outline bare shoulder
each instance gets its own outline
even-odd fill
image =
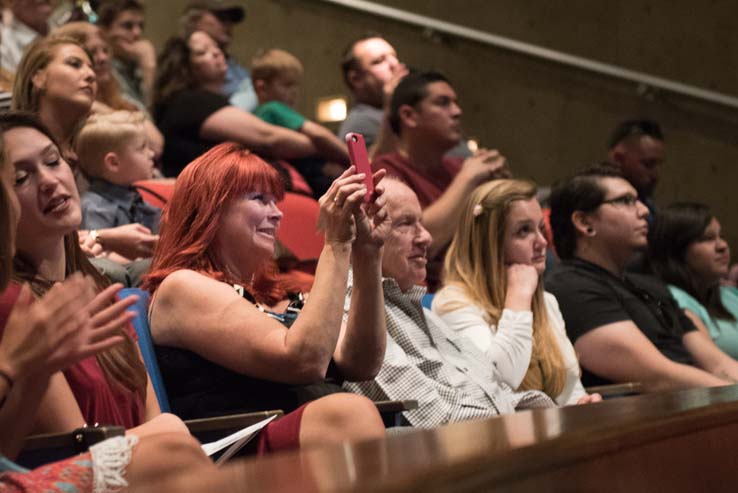
[[[215,300],[228,299],[233,296],[237,296],[234,289],[227,284],[192,270],[182,269],[169,274],[162,282],[157,290],[153,299],[152,311],[158,312],[160,321],[163,314],[165,318],[177,318],[176,314],[188,314],[198,310],[205,306],[213,306]]]
[[[221,282],[195,271],[187,269],[182,269],[169,274],[161,283],[157,291],[157,296],[162,301],[172,299],[187,298],[192,297],[196,298],[203,294],[207,293],[214,289],[230,289],[228,286]]]
[[[223,318],[236,307],[250,304],[244,299],[229,285],[192,270],[182,269],[169,274],[160,285],[153,299],[150,315],[150,327],[155,340],[159,343],[180,346],[183,338],[192,331],[196,331],[211,325],[216,326],[223,324]]]

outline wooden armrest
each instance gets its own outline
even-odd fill
[[[238,429],[247,427],[272,416],[281,416],[284,414],[282,410],[270,410],[264,411],[231,415],[210,418],[194,419],[185,421],[185,423],[192,434],[215,431],[219,431],[225,429]]]
[[[376,401],[374,402],[377,408],[380,413],[397,413],[405,411],[413,410],[418,408],[418,400],[403,400],[401,401]]]
[[[601,394],[603,398],[608,397],[638,394],[642,393],[642,384],[639,382],[627,382],[624,383],[605,385],[589,387],[585,389],[589,394],[596,393]]]
[[[22,450],[25,451],[64,447],[73,447],[74,444],[72,439],[71,432],[64,432],[62,433],[51,433],[34,435],[25,439]]]
[[[196,435],[200,433],[215,432],[225,430],[237,430],[251,425],[275,415],[279,416],[283,415],[283,410],[271,410],[257,412],[223,416],[219,417],[188,420],[185,423],[192,434]],[[23,452],[44,449],[50,449],[70,447],[70,451],[74,444],[70,432],[64,432],[62,433],[53,433],[33,435],[27,438],[24,443]]]

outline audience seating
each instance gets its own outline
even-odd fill
[[[145,180],[139,181],[134,184],[134,187],[138,190],[145,202],[156,207],[162,208],[171,198],[174,188],[174,180],[168,179],[164,180]]]
[[[319,211],[319,204],[315,199],[302,195],[291,193],[286,193],[283,199],[277,205],[284,214],[276,237],[296,260],[296,268],[310,272],[314,272],[314,267],[323,247],[323,236],[317,231]]]
[[[627,382],[625,383],[614,384],[589,387],[585,389],[589,394],[598,393],[605,399],[642,394],[642,384],[639,382]]]
[[[137,295],[139,299],[128,309],[135,312],[136,316],[132,322],[138,337],[138,344],[148,371],[162,412],[172,412],[162,376],[156,358],[153,341],[150,332],[148,322],[148,314],[149,292],[136,288],[125,288],[120,291],[119,295],[122,299],[132,295]],[[414,400],[405,400],[403,401],[379,401],[375,403],[387,427],[404,425],[402,412],[418,408],[418,402]],[[211,424],[212,418],[204,421]],[[225,419],[230,418],[226,417],[213,419]],[[247,414],[237,416],[249,416]],[[198,422],[203,420],[194,420]],[[273,413],[276,411],[268,411]]]
[[[25,440],[23,449],[17,460],[18,464],[31,469],[45,464],[75,455],[75,446],[73,437],[71,433],[53,433],[30,436]],[[284,414],[280,409],[263,411],[211,418],[189,420],[185,421],[190,433],[203,443],[215,441],[239,430],[275,415],[280,416]],[[4,469],[0,463],[0,472]]]
[[[431,309],[432,303],[434,297],[434,293],[427,293],[422,297],[421,302],[422,306],[427,309]]]
[[[132,323],[137,333],[139,346],[162,412],[171,412],[169,402],[156,358],[148,324],[147,312],[149,297],[148,292],[135,288],[125,288],[120,291],[119,295],[122,299],[135,294],[140,299],[129,309],[137,314]],[[238,430],[274,415],[283,415],[283,410],[266,410],[257,412],[202,419],[196,419],[185,421],[191,433],[202,442],[214,441]],[[32,468],[53,461],[74,455],[74,443],[70,433],[55,433],[32,436],[27,439],[18,462],[24,466]]]
[[[136,317],[131,321],[137,335],[139,348],[143,357],[145,365],[150,377],[160,408],[162,412],[171,412],[171,410],[162,375],[157,361],[152,338],[150,333],[148,321],[148,308],[150,296],[148,292],[137,288],[124,288],[119,293],[120,298],[125,298],[136,294],[139,298],[137,302],[128,309],[136,313]]]

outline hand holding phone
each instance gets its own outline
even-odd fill
[[[374,184],[372,172],[363,135],[359,133],[347,133],[345,137],[351,164],[356,168],[357,173],[365,173],[364,181],[367,191],[363,201],[370,202],[374,193]]]

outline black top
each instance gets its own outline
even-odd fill
[[[200,138],[200,130],[204,121],[218,110],[229,105],[229,101],[225,96],[200,89],[188,89],[175,94],[164,102],[156,105],[154,109],[154,116],[157,126],[165,138],[165,144],[162,158],[164,175],[175,178],[188,163],[221,142]]]
[[[325,382],[307,385],[293,385],[258,379],[235,372],[210,361],[193,352],[177,348],[155,345],[155,351],[169,399],[172,412],[184,420],[267,410],[280,409],[288,413],[307,402],[329,394],[342,391],[341,384],[343,380],[335,363],[331,360]],[[272,316],[289,327],[294,320],[294,308],[289,308],[284,317],[279,314]],[[247,291],[243,296],[253,302]]]
[[[556,296],[565,322],[568,336],[573,344],[582,335],[601,326],[617,322],[631,320],[663,355],[676,362],[693,365],[694,361],[681,342],[684,334],[697,328],[681,311],[665,285],[657,277],[627,273],[621,278],[594,264],[577,258],[561,262],[546,278],[546,290]],[[583,367],[582,381],[585,386],[600,385],[613,383],[591,373]]]

